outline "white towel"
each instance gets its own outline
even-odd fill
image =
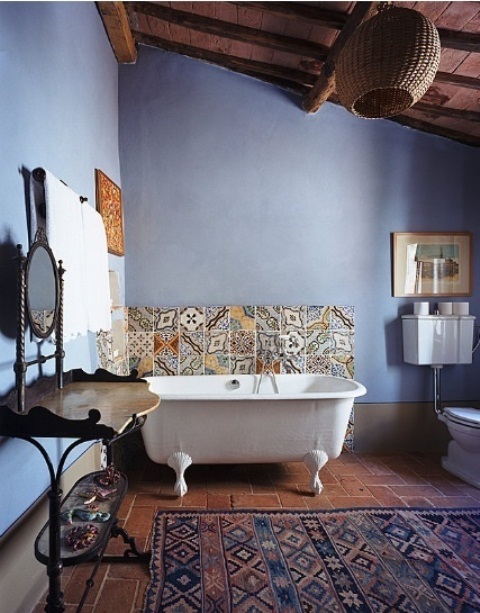
[[[87,316],[84,299],[85,287],[83,223],[81,205],[79,196],[46,170],[44,187],[46,210],[46,219],[42,220],[38,210],[43,198],[37,182],[31,177],[31,227],[33,240],[38,227],[44,227],[48,241],[57,262],[62,261],[65,270],[64,283],[63,332],[65,342],[79,335],[87,335]]]
[[[88,330],[92,332],[107,331],[112,328],[110,302],[108,255],[107,241],[105,227],[101,215],[85,202],[82,207],[85,268],[85,283],[86,287],[85,298],[85,305],[87,317]]]

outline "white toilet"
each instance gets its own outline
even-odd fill
[[[473,333],[475,317],[471,316],[414,315],[404,315],[402,319],[404,361],[413,364],[430,366],[434,369],[435,377],[439,377],[440,370],[444,365],[455,364],[470,364],[472,360]],[[480,488],[480,408],[448,407],[442,410],[437,394],[435,400],[435,407],[439,420],[445,423],[453,440],[449,442],[447,455],[442,458],[442,466],[448,471],[474,486]]]
[[[445,469],[474,486],[480,488],[480,410],[475,408],[447,407],[438,414],[439,419],[445,423],[453,440],[449,442],[447,456],[442,457],[442,465]]]

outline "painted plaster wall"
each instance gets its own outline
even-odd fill
[[[94,168],[100,168],[120,185],[118,147],[118,68],[94,2],[1,2],[0,7],[0,122],[2,134],[0,140],[0,288],[0,396],[8,392],[14,384],[13,364],[15,360],[16,312],[16,265],[12,258],[16,253],[15,244],[20,243],[28,250],[27,193],[25,179],[36,166],[44,167],[63,180],[76,192],[88,197],[89,204],[95,206]],[[29,443],[0,438],[0,494],[2,501],[0,517],[0,535],[45,489],[48,483],[46,468],[38,452]],[[66,370],[77,367],[93,370],[97,363],[95,335],[77,339],[66,344]],[[110,266],[123,274],[123,258],[111,257]],[[36,357],[37,345],[27,341],[27,360]],[[39,376],[40,370],[32,366],[28,372],[29,382]],[[54,458],[59,454],[61,445],[52,440],[50,446]],[[52,373],[53,363],[47,363],[40,372]],[[51,347],[43,346],[44,353],[51,353]]]
[[[412,300],[391,297],[390,260],[390,233],[396,231],[427,231],[478,230],[479,153],[476,149],[402,127],[389,121],[364,121],[329,103],[312,117],[301,111],[299,98],[265,84],[203,63],[142,46],[136,65],[120,66],[120,156],[122,169],[126,230],[126,306],[179,306],[237,304],[346,304],[355,306],[356,322],[355,375],[369,390],[362,403],[424,401],[432,398],[430,369],[406,365],[402,360],[400,315],[412,311]],[[480,399],[477,356],[473,365],[445,368],[443,390],[445,400]],[[480,317],[478,265],[470,311]]]

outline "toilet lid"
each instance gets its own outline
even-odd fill
[[[452,407],[448,407],[444,409],[444,413],[458,421],[478,425],[480,425],[480,410],[473,408]]]

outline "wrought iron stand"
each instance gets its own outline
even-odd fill
[[[145,421],[145,417],[138,418],[134,414],[129,428],[118,436],[111,427],[99,423],[101,413],[95,409],[90,410],[88,418],[83,420],[70,420],[57,416],[44,407],[38,406],[34,407],[26,414],[19,414],[12,411],[6,406],[0,406],[0,435],[22,439],[34,445],[42,455],[47,465],[50,479],[50,489],[48,493],[49,507],[49,520],[38,536],[35,545],[36,558],[46,565],[49,582],[47,601],[45,609],[46,613],[61,613],[65,612],[61,580],[64,565],[72,565],[96,558],[96,563],[77,611],[82,609],[88,591],[93,585],[93,578],[97,571],[110,537],[122,536],[125,543],[130,544],[130,549],[125,551],[124,556],[109,557],[107,561],[131,561],[132,554],[140,560],[149,560],[150,553],[137,550],[134,539],[124,530],[117,526],[116,514],[127,488],[126,476],[121,475],[119,486],[110,507],[109,520],[100,528],[98,536],[92,546],[73,554],[67,552],[61,538],[62,516],[62,507],[68,499],[77,494],[88,479],[94,478],[98,473],[91,473],[80,480],[62,502],[60,480],[68,455],[79,445],[88,441],[103,441],[109,451],[111,443],[139,429]],[[37,439],[42,437],[75,438],[76,440],[68,446],[62,455],[56,470],[45,448]],[[106,461],[110,463],[110,452]]]

